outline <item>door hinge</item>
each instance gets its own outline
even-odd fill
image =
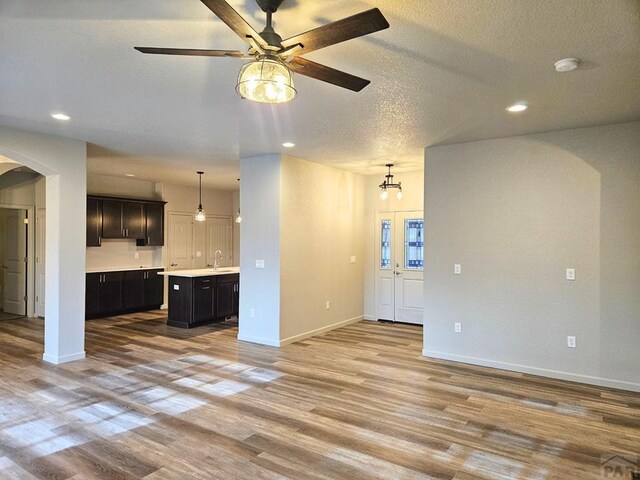
[[[23,297],[24,301],[27,301],[28,299],[28,298],[26,295]]]
[[[28,263],[28,257],[24,257],[24,262],[27,263]]]

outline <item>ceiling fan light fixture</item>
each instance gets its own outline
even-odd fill
[[[294,99],[297,93],[293,80],[293,73],[284,63],[274,56],[265,55],[258,57],[255,61],[249,62],[243,65],[239,73],[236,88],[237,93],[243,98],[262,103],[285,103]]]

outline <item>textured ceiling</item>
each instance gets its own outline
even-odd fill
[[[198,0],[0,0],[0,124],[90,141],[90,171],[115,174],[134,173],[140,178],[196,183],[195,169],[208,171],[207,185],[235,188],[239,157],[282,150],[281,142],[292,140],[298,145],[287,154],[364,173],[381,172],[388,159],[400,164],[398,171],[421,167],[424,146],[640,119],[640,3],[636,0],[325,0],[287,0],[275,17],[275,27],[284,38],[377,5],[392,25],[388,30],[308,54],[308,58],[372,80],[371,85],[358,94],[297,75],[298,98],[288,105],[268,106],[241,100],[233,90],[242,60],[143,55],[133,50],[133,45],[234,49],[246,49],[245,45]],[[265,18],[252,0],[229,0],[260,31]],[[580,70],[560,75],[553,70],[553,61],[573,55],[584,60]],[[505,106],[520,100],[527,100],[532,108],[520,115],[506,113]],[[71,114],[71,122],[61,123],[48,117],[53,110]]]

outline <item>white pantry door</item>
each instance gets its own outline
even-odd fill
[[[233,235],[233,221],[231,217],[215,217],[211,216],[206,218],[206,252],[207,266],[211,268],[215,265],[215,252],[220,250],[223,256],[218,258],[218,266],[231,266],[233,261],[233,243],[232,239]]]
[[[422,211],[400,211],[398,212],[379,213],[376,220],[376,311],[378,319],[417,324],[423,324],[423,284],[424,252],[424,220]]]
[[[167,270],[174,270],[191,269],[193,264],[193,244],[194,216],[190,214],[172,213],[169,213],[169,234],[168,238],[169,264]]]
[[[26,226],[25,222],[26,216],[26,211],[22,210],[9,210],[6,216],[5,223],[5,251],[3,267],[4,283],[4,312],[19,315],[26,315]]]

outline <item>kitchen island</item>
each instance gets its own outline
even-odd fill
[[[181,328],[191,328],[216,322],[223,321],[227,318],[238,314],[239,294],[239,267],[222,267],[215,269],[180,270],[160,272],[159,275],[167,276],[169,293],[168,304],[168,325]]]

